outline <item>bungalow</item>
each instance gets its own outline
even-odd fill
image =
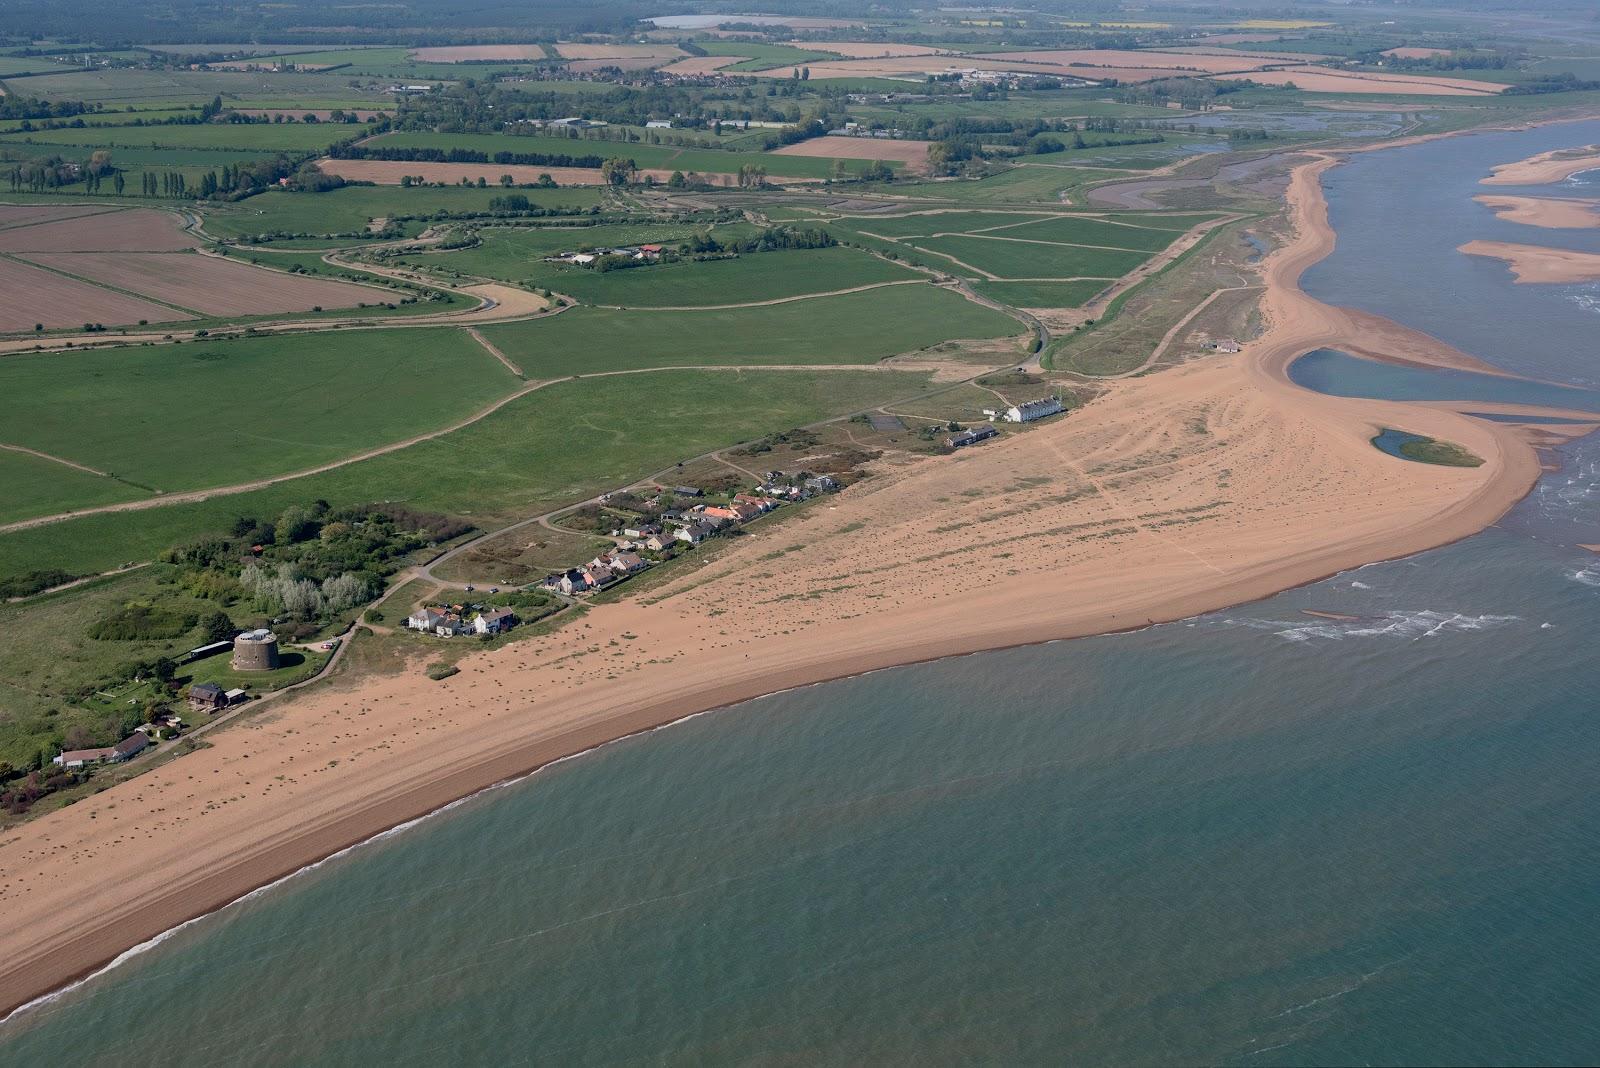
[[[820,492],[832,492],[839,490],[839,483],[831,477],[826,475],[820,475],[806,478],[805,487]]]
[[[638,247],[643,258],[650,259],[655,259],[660,257],[662,250],[662,246],[657,244],[645,244]]]
[[[1005,421],[1015,423],[1025,423],[1063,412],[1064,407],[1060,399],[1054,396],[1027,402],[1009,408],[1002,417]]]
[[[617,577],[608,565],[603,566],[591,564],[580,570],[589,589],[599,588],[614,582]]]
[[[644,546],[648,549],[654,552],[662,552],[677,539],[673,536],[664,534],[655,534],[644,540]]]
[[[500,633],[514,627],[517,621],[514,611],[508,607],[501,607],[478,613],[472,623],[473,631],[479,635]]]
[[[227,700],[222,687],[215,683],[208,682],[192,685],[189,690],[188,701],[191,708],[197,711],[212,711],[226,706]]]
[[[755,508],[758,512],[763,514],[776,508],[778,503],[768,498],[757,497],[747,494],[742,493],[734,495],[734,504],[741,504]]]
[[[965,430],[946,439],[945,444],[951,448],[960,448],[968,446],[997,435],[998,431],[993,426],[986,425],[976,428]]]
[[[660,525],[652,522],[639,522],[623,528],[623,533],[626,537],[635,538],[642,538],[661,533],[662,529]]]
[[[748,522],[763,515],[768,509],[761,504],[736,499],[727,507],[733,512],[735,520],[741,523]]]
[[[709,505],[700,510],[700,514],[708,520],[718,520],[725,524],[738,521],[739,517],[733,507],[717,505]]]
[[[53,758],[53,763],[64,768],[78,768],[89,764],[100,763],[110,760],[114,751],[113,747],[98,748],[63,751]]]
[[[646,129],[672,129],[672,122],[669,120],[647,120]]]
[[[107,758],[112,762],[121,762],[130,759],[151,745],[148,735],[136,732],[115,745],[111,750],[111,756]]]

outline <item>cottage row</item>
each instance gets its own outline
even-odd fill
[[[443,637],[467,634],[492,635],[511,629],[518,621],[513,609],[506,607],[492,607],[479,611],[469,620],[466,607],[460,605],[444,606],[423,606],[405,621],[406,628]]]

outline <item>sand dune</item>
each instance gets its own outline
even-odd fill
[[[0,1004],[14,1005],[103,962],[121,950],[317,858],[483,786],[631,732],[776,689],[931,657],[1133,627],[1249,600],[1359,564],[1429,548],[1473,533],[1499,517],[1539,476],[1538,456],[1513,427],[1469,419],[1441,407],[1321,397],[1292,385],[1284,370],[1295,356],[1315,347],[1380,348],[1424,361],[1440,354],[1438,341],[1320,304],[1298,290],[1299,274],[1333,246],[1317,179],[1328,158],[1298,168],[1289,190],[1301,237],[1264,261],[1266,335],[1241,353],[1113,383],[1086,410],[952,458],[881,463],[874,477],[643,596],[601,606],[555,634],[470,657],[457,677],[433,683],[418,670],[342,681],[265,709],[210,737],[211,746],[14,830],[1,843]],[[1414,464],[1379,453],[1368,440],[1385,425],[1459,442],[1486,459],[1476,470]]]

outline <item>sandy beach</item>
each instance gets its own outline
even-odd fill
[[[1589,281],[1600,278],[1600,254],[1503,242],[1476,240],[1460,245],[1458,250],[1468,255],[1500,259],[1509,266],[1517,283],[1571,283]]]
[[[209,746],[0,836],[0,1006],[11,1008],[100,967],[124,950],[314,861],[480,789],[614,739],[777,690],[930,658],[1145,626],[1251,600],[1369,562],[1417,552],[1469,536],[1498,519],[1539,477],[1540,460],[1522,428],[1468,418],[1443,406],[1324,397],[1292,385],[1285,370],[1297,355],[1321,347],[1466,367],[1471,359],[1397,324],[1323,305],[1298,289],[1300,274],[1334,246],[1318,177],[1337,161],[1323,156],[1295,169],[1288,194],[1298,237],[1263,261],[1265,335],[1242,351],[1112,383],[1083,411],[941,460],[880,461],[873,478],[773,526],[656,589],[591,611],[558,632],[468,657],[452,679],[428,681],[418,660],[391,671],[337,679],[208,736]],[[1386,426],[1460,443],[1486,461],[1473,470],[1410,463],[1378,452],[1369,440]]]
[[[1497,216],[1508,221],[1545,228],[1574,229],[1600,227],[1600,199],[1567,199],[1497,195],[1481,195],[1472,199],[1494,211]]]
[[[1482,185],[1543,185],[1562,181],[1574,174],[1600,167],[1600,146],[1591,146],[1582,150],[1559,150],[1537,154],[1526,159],[1496,166],[1491,169],[1491,176],[1479,180]]]

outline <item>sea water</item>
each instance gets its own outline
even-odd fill
[[[1108,1064],[1593,1063],[1600,1050],[1600,669],[1600,558],[1574,546],[1600,539],[1600,446],[1591,438],[1563,448],[1560,468],[1496,528],[1442,550],[1366,567],[1254,604],[1142,632],[1004,651],[887,671],[756,700],[615,745],[492,792],[227,909],[4,1028],[0,1062],[87,1064]],[[1394,188],[1600,137],[1571,128],[1440,141],[1444,162],[1412,149],[1372,155],[1332,183],[1336,222]],[[1361,291],[1372,308],[1428,330],[1455,250],[1402,226],[1388,235],[1419,308],[1342,274],[1363,269],[1346,242],[1316,277],[1321,293]],[[1470,312],[1496,340],[1468,350],[1564,382],[1583,378],[1586,358],[1551,342],[1543,320],[1509,331],[1491,319],[1529,314],[1507,279],[1475,267]],[[1448,224],[1476,234],[1497,224],[1451,185]]]

